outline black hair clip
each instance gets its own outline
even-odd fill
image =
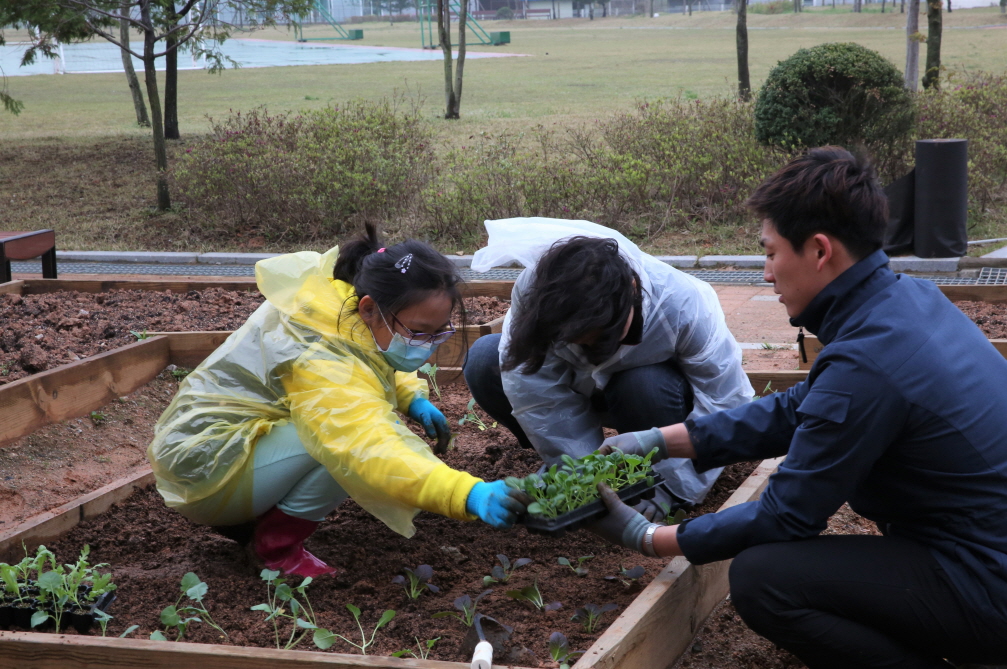
[[[407,272],[411,265],[413,258],[413,254],[409,253],[397,261],[394,265],[395,268],[400,270],[403,274]]]

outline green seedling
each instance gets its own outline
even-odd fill
[[[590,603],[577,609],[571,619],[574,621],[580,621],[582,625],[587,633],[593,633],[599,623],[601,618],[605,613],[616,610],[618,606],[612,603],[600,606]]]
[[[436,364],[430,363],[426,363],[420,367],[417,371],[424,374],[428,377],[431,387],[439,400],[442,398],[437,379],[437,373],[439,368]]]
[[[31,620],[32,628],[37,627],[52,618],[57,630],[61,628],[63,616],[70,607],[82,608],[116,587],[111,581],[111,574],[99,574],[95,570],[109,565],[105,564],[90,565],[87,559],[91,548],[85,544],[76,563],[61,565],[57,563],[54,555],[43,546],[40,546],[34,559],[26,557],[25,576],[33,569],[38,575],[36,583],[39,589],[39,601],[50,605],[51,610],[39,610],[34,613]],[[11,576],[17,573],[18,568],[12,570],[0,570],[4,572],[5,589],[9,591],[11,587]],[[52,566],[50,570],[44,571],[46,563]],[[24,598],[19,595],[19,601]]]
[[[542,474],[533,474],[521,479],[510,477],[505,478],[507,485],[527,493],[534,501],[528,507],[528,513],[546,518],[553,518],[578,508],[599,498],[597,487],[602,481],[616,492],[644,480],[651,486],[655,483],[651,471],[651,460],[656,452],[656,447],[645,457],[624,453],[618,450],[608,455],[602,455],[596,452],[576,460],[567,455],[561,457],[562,464],[554,464]]]
[[[519,558],[512,563],[506,554],[497,554],[496,557],[500,564],[495,566],[491,570],[491,574],[483,577],[484,587],[496,583],[507,583],[509,580],[514,570],[532,563],[534,561],[529,558]]]
[[[466,423],[474,423],[479,430],[482,431],[497,427],[497,423],[493,422],[491,425],[487,425],[478,415],[475,411],[475,399],[472,397],[465,407],[467,412],[463,418],[459,419],[458,424],[463,425]]]
[[[472,627],[476,613],[477,606],[484,597],[493,592],[493,589],[487,589],[478,595],[473,599],[467,594],[459,597],[454,600],[453,605],[460,613],[450,611],[446,611],[433,614],[432,618],[457,617],[466,627]]]
[[[369,640],[368,639],[360,622],[360,609],[353,604],[347,603],[346,606],[353,616],[357,624],[360,631],[362,640],[360,645],[340,635],[330,633],[333,638],[338,638],[359,650],[362,655],[366,655],[366,649],[373,644],[377,631],[389,623],[395,617],[396,613],[394,610],[385,610],[374,629]]]
[[[772,389],[772,379],[766,384],[760,396],[764,396],[777,392]]]
[[[417,645],[418,654],[410,649],[405,649],[391,653],[392,657],[404,657],[408,654],[415,658],[423,660],[428,659],[433,647],[440,638],[430,639],[420,643],[419,637],[414,637]]]
[[[178,381],[180,381],[186,377],[192,370],[180,367],[177,367],[171,371],[172,376]]]
[[[263,569],[259,576],[267,583],[267,602],[253,606],[250,610],[268,613],[266,621],[273,623],[275,644],[278,649],[288,650],[297,647],[311,632],[313,642],[319,649],[326,650],[334,644],[335,636],[328,630],[317,626],[316,617],[307,595],[306,590],[314,579],[307,577],[298,586],[293,588],[280,578],[280,571]],[[288,620],[291,625],[289,636],[283,641],[279,632],[282,619]]]
[[[114,617],[102,610],[95,610],[93,614],[96,622],[98,622],[103,637],[107,637],[107,626],[109,621],[113,620]],[[139,629],[139,625],[132,625],[119,635],[119,638],[124,638]]]
[[[605,577],[605,580],[622,582],[623,585],[628,587],[637,581],[645,575],[645,568],[642,566],[637,566],[627,570],[625,567],[621,567],[619,574]]]
[[[90,419],[95,426],[99,426],[107,422],[107,418],[105,414],[99,411],[91,411],[89,415]]]
[[[131,334],[139,341],[145,340],[149,338],[148,332],[145,328],[143,331],[136,331],[130,330],[130,334]]]
[[[162,610],[160,617],[161,622],[165,627],[164,631],[157,630],[150,634],[150,639],[164,641],[168,640],[166,633],[173,629],[177,632],[174,641],[182,641],[190,624],[194,622],[204,622],[218,631],[226,637],[227,633],[215,623],[203,603],[203,599],[208,591],[208,585],[204,582],[193,572],[188,572],[182,578],[180,584],[181,593],[175,604],[169,606]],[[181,607],[182,599],[188,599],[189,603]]]
[[[579,577],[583,577],[588,574],[588,570],[582,566],[584,562],[594,558],[593,554],[577,558],[576,567],[567,557],[559,557],[557,561],[561,565],[568,567]]]
[[[537,580],[531,585],[519,590],[511,590],[506,592],[506,595],[517,601],[525,601],[531,604],[538,610],[545,612],[557,610],[563,606],[558,600],[547,604],[545,603],[538,587]]]
[[[676,525],[682,522],[686,516],[686,510],[679,508],[673,512],[671,510],[671,506],[665,503],[660,503],[659,505],[663,512],[665,517],[663,522],[667,525]]]
[[[403,587],[409,599],[416,600],[425,590],[429,590],[434,593],[439,593],[439,587],[429,582],[433,575],[434,571],[429,565],[420,565],[414,569],[404,568],[405,576],[400,575],[395,577],[391,582]]]
[[[565,635],[559,632],[553,632],[550,637],[548,646],[551,658],[560,665],[559,669],[570,669],[571,663],[575,661],[585,651],[571,651],[568,641]]]

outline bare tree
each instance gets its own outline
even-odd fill
[[[747,0],[736,0],[738,18],[737,21],[736,36],[739,86],[739,97],[747,102],[751,96],[751,89],[748,58],[747,9]]]
[[[927,46],[926,67],[922,81],[923,87],[927,89],[939,89],[941,58],[942,22],[942,0],[928,0],[927,7],[928,32],[927,39]]]
[[[452,71],[453,59],[450,25],[451,19],[451,9],[449,0],[437,0],[438,28],[438,34],[444,58],[444,69],[446,104],[445,119],[459,119],[466,48],[467,0],[462,0],[458,3],[459,9],[459,38],[457,63],[453,77]]]
[[[129,51],[130,36],[129,32],[130,28],[128,20],[119,19],[120,42],[127,47],[120,50],[123,66],[132,97],[138,125],[142,127],[150,127],[150,121],[139,82],[134,69]],[[125,15],[129,10],[129,0],[123,0],[120,10]]]
[[[918,91],[919,67],[919,0],[909,0],[909,6],[907,16],[907,53],[905,71],[905,86],[912,91]]]

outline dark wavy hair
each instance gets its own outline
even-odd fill
[[[375,226],[367,224],[363,235],[341,246],[334,270],[334,278],[352,284],[358,299],[345,307],[352,312],[356,311],[359,298],[370,296],[385,313],[394,314],[425,299],[436,292],[445,291],[451,299],[454,313],[458,314],[462,325],[465,320],[463,299],[458,286],[462,283],[454,264],[426,243],[415,240],[407,240],[378,252],[383,247]]]
[[[521,373],[534,374],[540,370],[550,349],[558,342],[574,343],[586,336],[595,337],[595,342],[585,350],[589,358],[606,358],[617,349],[631,309],[638,301],[640,286],[639,278],[619,252],[616,240],[577,236],[558,241],[543,255],[534,269],[535,274],[531,286],[521,298],[521,302],[510,329],[510,342],[501,368],[506,371],[521,368]]]
[[[855,260],[859,260],[882,247],[888,219],[888,202],[873,167],[865,158],[856,156],[841,147],[827,146],[813,149],[793,160],[762,183],[747,201],[748,207],[761,217],[770,219],[781,236],[788,240],[796,252],[801,252],[806,240],[817,233],[827,233],[839,239]]]

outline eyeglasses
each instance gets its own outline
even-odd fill
[[[394,323],[400,327],[407,333],[408,337],[407,344],[411,346],[422,346],[428,344],[438,345],[443,343],[449,339],[456,332],[452,324],[449,323],[447,329],[436,333],[429,333],[415,332],[406,326],[392,313],[391,317]],[[386,327],[390,331],[394,332],[385,319],[383,312],[379,308],[379,312]]]

